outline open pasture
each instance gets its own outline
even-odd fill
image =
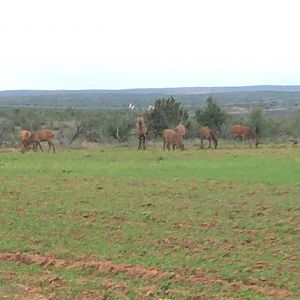
[[[106,148],[87,150],[60,150],[56,154],[36,153],[0,153],[0,299],[225,299],[300,299],[300,149],[294,147],[250,149],[246,148],[209,150],[191,149],[187,151],[164,152],[160,149],[149,147],[146,151],[124,148]]]

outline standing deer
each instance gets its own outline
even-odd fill
[[[184,150],[184,145],[181,138],[177,132],[171,129],[165,129],[162,134],[164,145],[163,143],[163,148],[164,152],[165,150],[166,145],[169,152],[170,150],[170,145],[172,145],[173,151],[175,150],[175,146],[180,149],[183,150]]]
[[[138,149],[138,150],[142,149],[145,150],[145,143],[147,132],[147,127],[144,121],[143,117],[138,117],[137,119],[136,126],[137,134],[139,142]]]
[[[235,145],[235,142],[236,138],[241,137],[244,144],[245,139],[247,139],[249,143],[250,147],[251,145],[251,141],[252,139],[255,143],[255,146],[257,149],[259,142],[257,135],[252,132],[251,128],[246,126],[240,125],[233,125],[231,129],[232,138],[233,138]]]
[[[213,131],[213,130],[206,126],[207,127],[202,127],[200,128],[200,132],[201,148],[203,148],[203,140],[207,140],[206,139],[209,141],[209,145],[208,148],[211,148],[211,141],[213,141],[215,149],[217,148],[217,144],[218,142],[216,137]]]
[[[187,131],[185,126],[181,123],[175,128],[175,130],[180,137],[182,138],[186,135]]]
[[[22,154],[23,153],[28,149],[30,145],[33,145],[33,148],[36,153],[38,145],[43,153],[44,152],[42,148],[40,143],[46,141],[47,141],[49,146],[48,153],[50,152],[52,146],[52,148],[54,153],[55,153],[55,149],[54,145],[52,141],[54,137],[54,133],[50,130],[39,130],[32,133],[31,134],[24,142],[22,150]]]

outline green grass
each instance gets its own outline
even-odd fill
[[[146,151],[124,148],[108,148],[89,150],[60,150],[56,154],[36,153],[0,153],[0,255],[0,298],[17,299],[42,295],[50,299],[151,299],[165,298],[170,299],[262,299],[300,299],[300,258],[298,253],[300,248],[300,148],[281,148],[200,150],[191,148],[187,151],[164,152],[154,146]],[[3,253],[26,255],[36,255],[64,260],[64,264],[45,264],[23,258],[13,260],[3,258]],[[111,263],[112,267],[101,269],[91,265],[96,262]],[[123,270],[124,265],[131,265],[143,270],[143,275],[135,268],[131,273]],[[155,277],[149,275],[153,267],[158,272]]]

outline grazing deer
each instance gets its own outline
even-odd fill
[[[259,142],[257,135],[252,132],[251,128],[246,126],[240,125],[233,125],[231,129],[232,138],[233,138],[235,145],[235,142],[236,138],[241,137],[244,144],[245,139],[247,139],[249,143],[250,147],[251,145],[251,141],[252,139],[255,143],[255,146],[257,149]]]
[[[22,146],[23,148],[26,139],[28,139],[30,135],[30,132],[26,130],[20,130],[19,132],[19,136],[21,140]],[[29,151],[29,148],[26,150]]]
[[[166,145],[169,152],[170,150],[170,146],[171,144],[174,152],[175,149],[175,145],[177,148],[181,148],[179,149],[184,150],[184,145],[181,138],[177,132],[171,129],[165,129],[162,134],[164,145],[163,143],[163,148],[164,152],[165,150]]]
[[[214,134],[213,130],[206,126],[207,127],[202,127],[200,128],[200,132],[201,148],[203,148],[203,140],[207,140],[206,139],[209,141],[209,145],[208,148],[211,148],[211,141],[213,141],[215,149],[217,148],[217,144],[218,142],[216,136]]]
[[[29,138],[30,134],[30,132],[26,130],[23,130],[19,131],[19,136],[23,145],[24,145],[25,140]]]
[[[138,149],[138,150],[142,149],[145,150],[145,143],[147,132],[147,127],[144,121],[144,118],[142,117],[138,117],[137,119],[136,126],[137,134],[139,142]]]
[[[21,130],[19,133],[19,136],[21,140],[22,146],[24,146],[25,140],[29,138],[30,134],[31,134],[30,131],[25,130]],[[30,149],[34,150],[33,145],[31,145],[27,147],[27,151],[32,150]]]
[[[43,153],[44,152],[42,148],[40,143],[46,141],[47,141],[49,146],[48,153],[50,152],[52,146],[52,148],[54,153],[55,153],[55,149],[54,145],[52,141],[54,137],[54,133],[50,130],[39,130],[32,133],[31,134],[25,141],[22,149],[22,153],[23,153],[28,149],[30,145],[33,145],[33,148],[36,153],[38,145]]]

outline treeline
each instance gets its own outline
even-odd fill
[[[117,109],[121,110],[126,108],[131,101],[138,110],[143,110],[154,103],[157,99],[170,97],[176,94],[176,99],[182,103],[188,111],[194,111],[200,107],[205,106],[207,97],[212,95],[223,108],[228,112],[232,111],[236,106],[248,109],[255,105],[259,106],[263,109],[292,109],[299,108],[300,102],[300,87],[282,88],[276,86],[272,87],[247,87],[225,88],[192,88],[148,89],[126,90],[90,90],[68,91],[59,90],[55,91],[0,91],[0,106],[26,107],[41,108],[58,108],[73,107],[79,109]]]
[[[123,143],[132,140],[136,141],[135,130],[137,111],[129,108],[108,110],[88,110],[69,108],[26,108],[22,107],[16,108],[9,107],[0,109],[0,147],[18,147],[20,143],[18,133],[22,129],[33,131],[44,128],[54,130],[56,134],[56,139],[62,146],[75,143],[79,144],[84,142],[99,143]],[[230,138],[230,128],[232,124],[240,124],[249,125],[261,138],[264,142],[281,140],[282,141],[297,140],[300,132],[300,112],[287,116],[266,116],[261,108],[253,106],[249,114],[239,115],[230,115],[212,96],[208,96],[203,106],[197,108],[192,115],[183,104],[172,97],[158,99],[144,111],[139,111],[139,115],[143,115],[149,129],[148,139],[158,139],[164,128],[174,128],[180,123],[185,124],[188,129],[188,138],[199,138],[199,127],[207,125],[215,130],[218,136],[222,138]]]
[[[122,142],[127,141],[135,124],[135,113],[129,110],[91,111],[70,108],[60,109],[9,108],[0,109],[0,146],[5,147],[13,147],[19,145],[19,130],[23,129],[33,131],[40,129],[50,129],[56,132],[56,140],[62,145],[67,145],[75,141],[82,142],[84,141],[96,143],[110,143],[115,141]]]

